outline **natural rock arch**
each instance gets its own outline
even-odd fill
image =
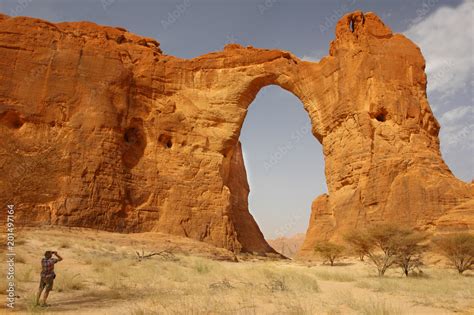
[[[311,253],[315,240],[323,238],[339,238],[346,229],[382,221],[397,222],[428,229],[473,229],[473,187],[455,178],[440,157],[438,134],[439,126],[430,109],[426,96],[425,64],[419,49],[402,35],[394,34],[372,13],[354,12],[343,17],[336,26],[336,37],[330,46],[329,55],[317,63],[303,61],[288,52],[230,45],[221,51],[186,60],[162,54],[157,41],[137,36],[119,28],[103,27],[90,23],[50,23],[36,19],[0,15],[0,78],[1,186],[3,202],[10,200],[17,204],[17,221],[35,225],[46,223],[73,226],[83,226],[123,232],[157,231],[190,237],[232,250],[264,253],[271,251],[247,208],[248,187],[238,139],[247,108],[263,86],[275,84],[291,92],[301,100],[311,120],[313,133],[323,146],[328,193],[315,199],[306,240],[301,255]],[[21,118],[21,125],[11,129],[11,111]],[[26,177],[27,186],[12,184],[24,182]]]

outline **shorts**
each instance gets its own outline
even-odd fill
[[[51,277],[41,277],[40,282],[39,288],[41,289],[45,289],[47,291],[51,291],[53,288],[53,286],[55,275]]]

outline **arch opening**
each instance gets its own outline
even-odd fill
[[[242,145],[243,157],[250,189],[248,200],[248,208],[265,238],[276,251],[288,257],[294,255],[303,242],[309,221],[312,201],[318,196],[327,191],[324,170],[324,160],[322,152],[322,147],[318,140],[312,133],[311,121],[301,101],[293,94],[280,86],[268,85],[256,92],[256,96],[251,103],[243,123],[239,139]]]

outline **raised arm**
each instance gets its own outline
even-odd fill
[[[58,262],[63,260],[63,258],[55,251],[52,253],[57,257],[58,261]]]

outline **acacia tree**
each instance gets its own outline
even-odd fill
[[[395,265],[399,265],[407,276],[410,270],[419,266],[421,262],[421,254],[423,251],[423,246],[420,245],[425,236],[421,234],[416,234],[411,230],[391,224],[382,224],[371,227],[367,230],[361,231],[352,231],[345,236],[345,239],[359,256],[366,256],[376,266],[379,276],[383,276],[388,269]]]
[[[349,245],[354,253],[358,255],[360,261],[364,261],[364,258],[369,249],[369,243],[367,240],[367,233],[361,233],[361,232],[357,230],[353,230],[349,232],[344,236],[345,241],[349,244]]]
[[[367,240],[369,243],[369,249],[366,253],[366,256],[374,263],[377,268],[379,276],[383,276],[388,269],[395,263],[397,251],[397,238],[399,233],[399,229],[392,225],[378,225],[368,229]]]
[[[423,265],[422,260],[422,255],[428,247],[426,244],[427,234],[420,232],[415,232],[405,229],[400,231],[400,235],[399,235],[397,252],[396,257],[395,264],[401,268],[406,277],[408,276],[410,271],[418,269]]]
[[[330,262],[330,265],[333,266],[336,259],[340,258],[345,248],[341,245],[335,244],[328,241],[323,241],[318,243],[315,247],[315,251],[320,254],[323,258]]]
[[[436,246],[441,254],[448,258],[458,271],[460,275],[465,271],[474,269],[474,235],[467,233],[457,233],[438,237],[433,240],[433,241]]]

